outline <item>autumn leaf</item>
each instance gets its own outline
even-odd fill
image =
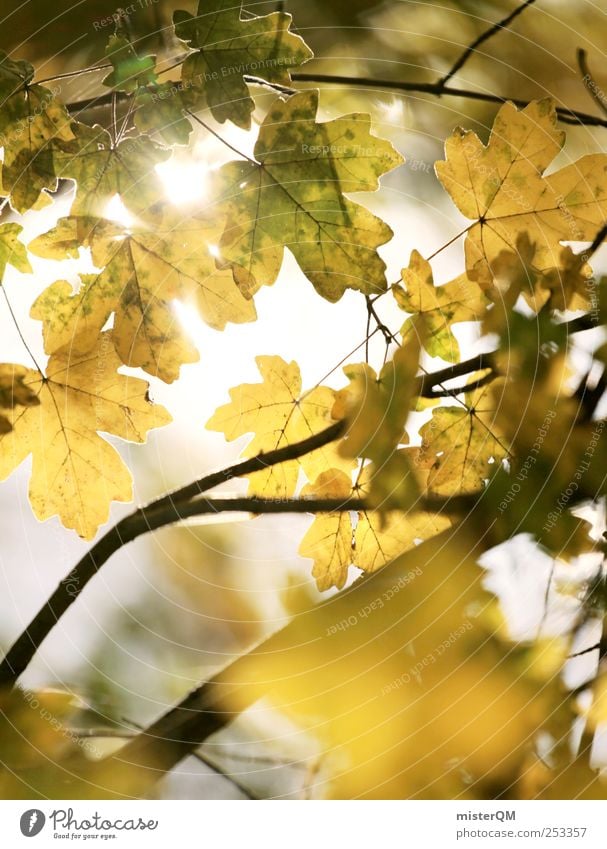
[[[542,271],[535,268],[534,261],[537,247],[531,243],[527,234],[518,235],[515,249],[502,250],[497,256],[492,265],[495,285],[501,294],[492,318],[494,323],[503,322],[515,304],[520,294],[532,310],[537,313],[546,305],[551,309],[562,311],[571,310],[586,310],[589,305],[589,294],[593,285],[593,272],[583,253],[577,255],[568,245],[561,249],[558,266]]]
[[[147,382],[116,372],[120,364],[107,333],[100,338],[96,349],[85,355],[71,357],[65,354],[55,354],[50,358],[45,377],[36,371],[19,369],[18,374],[25,390],[37,397],[38,405],[24,407],[3,407],[0,412],[12,425],[12,431],[0,436],[0,479],[5,479],[31,454],[33,458],[29,495],[34,513],[41,522],[57,514],[64,525],[77,531],[80,536],[91,540],[100,525],[107,521],[111,501],[131,501],[132,483],[129,471],[118,453],[98,432],[109,433],[131,442],[144,443],[149,430],[169,423],[171,419],[164,407],[151,404],[147,396]]]
[[[170,145],[187,145],[192,129],[192,123],[184,116],[184,107],[182,93],[173,83],[168,82],[159,84],[152,84],[137,90],[135,97],[136,108],[134,121],[137,128],[141,133],[158,133],[165,144]]]
[[[199,106],[198,101],[203,97],[210,108],[214,118],[221,123],[231,119],[240,128],[249,129],[251,125],[251,114],[255,107],[244,78],[252,76],[283,85],[290,85],[290,69],[301,65],[313,57],[312,52],[301,38],[290,31],[291,16],[281,11],[262,16],[242,15],[241,3],[231,0],[201,0],[196,17],[184,11],[174,12],[175,35],[197,51],[187,58],[182,69],[182,80],[193,106]]]
[[[348,570],[353,560],[353,527],[350,513],[346,511],[317,515],[301,542],[299,549],[300,556],[314,559],[312,574],[320,591],[326,590],[333,586],[341,590],[347,580]],[[339,498],[348,499],[352,493],[352,481],[348,475],[337,469],[328,469],[320,474],[315,481],[302,489],[302,496],[315,496],[321,498]]]
[[[131,136],[114,145],[109,134],[99,126],[74,125],[75,139],[56,150],[53,157],[57,176],[76,181],[76,196],[71,209],[71,215],[102,217],[105,213],[109,202],[118,194],[127,209],[136,215],[144,215],[153,206],[164,199],[164,190],[154,166],[170,157],[171,151],[160,146],[145,135]]]
[[[354,561],[356,566],[365,572],[373,572],[385,565],[420,541],[429,539],[449,527],[452,523],[447,515],[435,514],[413,506],[415,502],[411,498],[412,504],[409,509],[384,511],[368,510],[360,513],[355,531],[354,542]],[[376,488],[375,478],[379,471],[372,466],[366,466],[362,471],[354,491],[355,495],[364,498],[372,498]]]
[[[149,56],[139,57],[132,44],[124,35],[115,34],[110,37],[106,50],[106,57],[113,67],[113,71],[103,80],[103,84],[118,91],[133,93],[141,86],[156,82],[155,65],[155,56]]]
[[[43,322],[46,353],[69,350],[86,353],[113,313],[114,325],[112,336],[118,355],[125,364],[140,367],[168,382],[178,379],[181,364],[198,361],[198,353],[179,323],[170,302],[176,298],[194,303],[207,324],[222,330],[228,322],[253,321],[256,316],[254,305],[240,294],[229,272],[217,271],[210,246],[219,239],[219,227],[208,221],[186,218],[165,212],[129,229],[108,220],[73,216],[60,219],[55,228],[34,240],[29,247],[33,253],[48,259],[78,258],[80,247],[90,247],[94,264],[103,269],[98,275],[82,275],[82,285],[77,293],[67,281],[57,281],[44,291],[32,307],[31,316]]]
[[[300,556],[314,559],[312,573],[321,592],[333,586],[339,589],[345,585],[350,564],[365,572],[376,571],[420,541],[430,538],[450,526],[451,522],[448,517],[418,509],[392,510],[386,513],[370,510],[359,512],[353,524],[350,512],[346,512],[317,515],[302,541],[299,550]],[[371,491],[375,470],[367,466],[362,471],[354,488],[349,476],[336,469],[330,469],[320,474],[314,483],[310,484],[303,489],[302,496],[348,499],[352,496],[367,499]]]
[[[508,456],[508,448],[498,424],[499,417],[498,408],[494,394],[496,385],[504,386],[500,379],[489,385],[484,385],[466,393],[464,402],[457,406],[440,406],[434,409],[431,420],[422,426],[420,433],[422,440],[418,461],[421,468],[429,469],[428,490],[433,494],[446,496],[479,492],[483,488],[485,480],[489,477],[492,465],[497,464]]]
[[[318,92],[306,91],[275,102],[261,127],[254,151],[255,160],[227,162],[220,170],[220,189],[227,214],[227,227],[220,244],[222,260],[233,268],[235,279],[245,294],[252,294],[262,285],[272,285],[278,276],[286,247],[291,251],[303,271],[323,297],[332,302],[339,300],[348,287],[370,294],[386,290],[385,265],[375,250],[393,237],[391,229],[369,211],[345,197],[345,193],[377,190],[380,176],[402,163],[403,159],[390,143],[371,135],[369,116],[357,113],[323,123],[317,123]]]
[[[297,443],[323,430],[335,422],[331,415],[335,400],[335,391],[325,386],[318,386],[302,394],[302,383],[299,367],[296,362],[287,363],[278,356],[258,356],[255,361],[264,382],[255,384],[243,384],[230,391],[231,402],[218,409],[206,425],[208,429],[224,433],[227,440],[231,441],[246,434],[255,434],[243,452],[243,456],[250,457]],[[340,457],[335,446],[331,444],[315,450],[298,460],[291,460],[253,474],[250,479],[249,492],[270,497],[290,497],[295,493],[300,468],[312,482],[322,472],[332,468],[348,472],[355,466],[354,461]]]
[[[0,96],[2,103],[0,110],[0,143],[4,149],[2,172],[3,190],[9,195],[13,208],[19,212],[24,212],[35,206],[42,189],[56,190],[57,183],[53,157],[54,142],[68,142],[74,138],[71,126],[71,119],[65,109],[57,100],[54,92],[39,85],[31,84],[34,74],[33,67],[26,62],[13,62],[0,50]]]
[[[523,234],[533,248],[532,269],[542,274],[560,266],[563,241],[592,241],[607,219],[607,203],[603,186],[607,173],[607,157],[603,154],[591,154],[546,176],[544,172],[564,145],[564,133],[556,128],[556,115],[553,101],[546,99],[531,103],[519,112],[512,103],[503,104],[495,119],[488,144],[484,146],[474,132],[458,129],[446,142],[446,160],[436,164],[438,177],[464,216],[477,222],[468,229],[465,246],[468,275],[495,298],[494,263],[503,250],[513,251]]]
[[[430,356],[439,357],[449,362],[458,362],[460,354],[459,345],[452,331],[452,325],[459,322],[474,321],[480,318],[486,309],[487,302],[478,285],[464,274],[449,283],[435,287],[431,266],[415,249],[411,255],[409,266],[402,271],[403,286],[396,284],[391,288],[398,306],[413,316],[406,321],[401,330],[403,341],[407,340],[410,334],[415,332],[414,315],[421,316],[425,330],[424,339],[424,347]]]
[[[27,254],[25,246],[18,238],[23,229],[22,225],[12,222],[0,224],[0,284],[4,276],[7,265],[11,265],[17,270],[22,273],[32,273],[32,269]]]
[[[346,420],[347,426],[345,435],[339,446],[341,456],[373,460],[375,470],[369,498],[378,509],[386,510],[391,507],[407,508],[414,503],[419,493],[406,453],[396,449],[410,441],[405,428],[414,403],[418,385],[416,377],[420,352],[420,336],[415,333],[407,343],[396,350],[392,359],[385,363],[378,375],[367,363],[346,365],[344,372],[351,383],[337,393],[332,417]]]

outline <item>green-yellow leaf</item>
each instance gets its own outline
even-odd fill
[[[170,157],[171,151],[161,147],[145,135],[129,137],[114,147],[108,133],[99,126],[91,127],[79,123],[74,128],[76,138],[55,151],[54,160],[57,176],[76,181],[76,197],[70,213],[74,215],[103,217],[109,203],[117,193],[126,207],[136,215],[143,215],[151,207],[164,199],[164,190],[154,166]]]
[[[155,56],[147,56],[139,57],[130,41],[122,35],[115,34],[110,37],[106,50],[106,55],[113,67],[113,71],[102,81],[104,85],[118,91],[133,93],[138,87],[156,82],[155,65]]]
[[[407,340],[410,334],[415,332],[414,316],[421,315],[425,332],[423,342],[426,351],[432,356],[441,358],[449,362],[459,362],[460,351],[457,340],[452,331],[452,325],[459,322],[479,320],[485,310],[487,301],[477,283],[471,280],[464,274],[449,283],[435,287],[431,266],[415,249],[411,255],[409,266],[402,271],[403,286],[396,284],[392,289],[396,302],[405,311],[414,315],[407,319],[401,330],[403,341]]]
[[[77,293],[67,281],[57,281],[44,291],[32,307],[31,316],[44,322],[45,349],[47,353],[65,350],[88,351],[110,316],[114,315],[113,341],[123,364],[140,367],[167,382],[177,379],[181,365],[197,361],[198,354],[178,320],[170,302],[176,298],[193,302],[208,325],[222,330],[228,322],[250,322],[256,318],[254,303],[242,297],[229,272],[216,270],[212,247],[219,237],[220,229],[212,222],[190,218],[185,219],[167,212],[128,229],[108,220],[73,216],[60,219],[56,227],[29,244],[33,253],[48,259],[59,260],[78,256],[81,247],[90,247],[94,264],[103,269],[98,275],[82,275],[82,285]]]
[[[0,224],[0,282],[2,281],[6,268],[9,264],[22,273],[32,273],[32,269],[27,254],[25,246],[18,238],[23,229],[22,225],[12,222]]]
[[[182,92],[169,82],[156,85],[150,85],[137,91],[135,97],[136,109],[134,122],[137,128],[141,133],[158,133],[166,145],[184,145],[188,143],[192,128],[190,121],[184,116]]]
[[[24,212],[34,207],[43,189],[56,190],[57,182],[53,158],[54,142],[68,142],[74,138],[71,119],[64,107],[56,100],[56,92],[38,85],[30,85],[34,71],[28,63],[11,61],[4,52],[0,52],[0,143],[4,149],[2,176],[3,190],[9,195],[13,208],[19,212]]]
[[[227,215],[227,226],[220,245],[222,260],[233,268],[236,281],[245,293],[253,293],[262,285],[273,285],[281,268],[285,247],[291,251],[303,271],[321,295],[332,302],[339,300],[347,288],[370,294],[386,290],[385,266],[376,249],[391,239],[392,231],[385,223],[361,206],[346,198],[345,193],[377,190],[381,175],[401,164],[403,159],[390,143],[371,135],[369,116],[356,113],[324,123],[317,123],[318,92],[306,90],[285,100],[278,99],[264,121],[254,151],[255,160],[229,162],[220,171],[221,192]]]
[[[196,18],[184,10],[175,12],[174,19],[176,35],[197,51],[186,59],[182,69],[182,79],[194,106],[201,97],[205,99],[215,119],[220,122],[230,120],[244,129],[250,129],[254,103],[249,93],[244,77],[252,76],[283,85],[290,84],[290,69],[301,65],[312,57],[312,52],[301,38],[290,31],[291,16],[283,12],[275,12],[262,16],[249,15],[242,17],[241,3],[236,0],[201,0]]]
[[[120,364],[108,334],[103,334],[95,350],[81,356],[55,354],[50,358],[45,377],[30,369],[21,373],[22,385],[39,400],[36,406],[1,408],[0,413],[12,424],[12,431],[0,436],[0,479],[6,479],[31,453],[33,460],[29,497],[35,514],[41,522],[57,514],[65,526],[73,529],[86,539],[92,538],[100,525],[107,521],[111,501],[129,501],[132,497],[132,483],[130,474],[119,454],[98,432],[106,432],[132,442],[144,443],[149,430],[170,423],[170,416],[163,407],[151,404],[147,395],[148,384],[144,381],[116,373]]]

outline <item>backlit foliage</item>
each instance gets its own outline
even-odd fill
[[[435,171],[467,225],[461,266],[455,278],[443,283],[419,251],[403,256],[401,280],[388,282],[380,250],[395,234],[363,201],[406,156],[374,132],[372,116],[356,113],[325,119],[319,90],[293,89],[290,73],[313,55],[284,12],[256,16],[222,0],[175,14],[175,34],[187,52],[179,80],[165,77],[153,55],[143,55],[121,30],[107,45],[109,104],[124,106],[124,120],[89,126],[70,114],[53,89],[36,84],[31,65],[0,54],[0,124],[5,222],[0,225],[0,272],[31,273],[30,256],[53,262],[89,255],[95,271],[54,282],[30,303],[49,362],[0,364],[0,478],[5,479],[31,455],[30,502],[39,520],[55,517],[88,541],[108,519],[111,502],[132,500],[132,474],[105,434],[138,443],[172,417],[149,398],[147,381],[124,370],[127,365],[168,384],[182,378],[181,369],[200,354],[175,316],[175,302],[192,306],[213,329],[256,321],[255,294],[276,281],[288,250],[320,297],[334,304],[347,292],[360,302],[361,316],[386,339],[385,361],[372,362],[360,351],[316,386],[303,385],[300,366],[269,350],[256,358],[261,380],[224,389],[229,398],[205,425],[230,441],[249,436],[243,458],[292,449],[338,424],[334,437],[304,454],[248,472],[248,491],[259,514],[266,500],[322,501],[298,545],[320,590],[341,590],[277,650],[262,656],[246,684],[318,732],[330,755],[325,794],[340,797],[605,797],[605,786],[587,753],[592,734],[607,722],[605,672],[597,678],[595,696],[587,709],[564,686],[562,672],[574,638],[585,621],[606,615],[580,605],[577,621],[558,640],[511,641],[497,601],[484,586],[478,559],[491,548],[523,532],[534,546],[561,561],[604,549],[587,520],[574,511],[604,499],[607,456],[599,404],[606,348],[596,350],[586,376],[576,374],[570,356],[574,329],[562,312],[578,309],[589,327],[605,324],[604,287],[575,243],[591,243],[607,220],[607,155],[594,152],[554,170],[553,162],[566,143],[552,100],[499,107],[486,145],[472,130],[455,128]],[[12,695],[3,704],[9,753],[1,780],[6,795],[53,794],[53,769],[37,770],[33,745],[48,760],[66,758],[84,785],[69,784],[69,795],[86,794],[86,781],[119,795],[127,784],[92,764]],[[157,170],[199,131],[223,137],[226,121],[257,134],[250,157],[224,138],[226,155],[211,174],[209,209],[185,214],[167,201]],[[72,191],[71,210],[25,247],[20,216],[50,205],[58,188]],[[486,353],[462,362],[460,324],[481,338]],[[261,81],[276,94],[255,126],[255,83]],[[391,330],[377,315],[388,301],[402,310],[402,325]],[[570,747],[572,721],[581,714],[587,719],[582,745]],[[118,198],[125,216],[118,221],[107,210]],[[59,702],[60,719],[72,708],[48,693],[40,699]],[[31,744],[24,747],[14,729],[23,725]]]

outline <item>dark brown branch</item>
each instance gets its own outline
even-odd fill
[[[453,65],[446,75],[439,80],[439,85],[444,88],[445,84],[460,70],[471,57],[478,47],[493,36],[505,29],[521,14],[531,5],[537,0],[524,0],[526,1],[516,8],[507,16],[492,26],[475,39],[463,52]]]
[[[473,560],[491,545],[490,526],[479,524],[481,517],[476,512],[465,520],[405,553],[378,572],[360,578],[348,588],[314,608],[299,614],[284,628],[238,658],[213,678],[194,690],[150,726],[145,732],[129,742],[108,760],[117,774],[126,765],[134,765],[147,772],[150,784],[158,780],[211,735],[223,728],[273,687],[265,659],[279,659],[299,675],[305,674],[306,668],[318,658],[340,658],[348,651],[352,650],[354,631],[348,630],[344,633],[333,626],[347,620],[353,612],[363,610],[389,589],[393,598],[401,580],[414,569],[435,570],[439,577],[449,563],[457,561],[454,551],[463,551]],[[387,602],[375,619],[381,640],[390,627],[402,628],[402,619],[397,607]],[[371,616],[365,622],[372,623]]]
[[[227,481],[240,477],[248,476],[253,473],[287,461],[297,459],[340,438],[345,432],[345,421],[339,421],[324,430],[293,445],[286,446],[267,453],[262,453],[256,456],[205,476],[154,501],[151,506],[155,508],[161,508],[167,504],[187,501]]]
[[[383,335],[387,345],[390,345],[393,341],[397,342],[397,338],[382,321],[376,311],[372,299],[368,296],[366,296],[366,306],[369,319],[373,318],[376,324],[377,330],[379,330]]]
[[[423,396],[429,398],[454,397],[463,393],[467,393],[483,387],[494,380],[498,374],[492,370],[483,376],[467,384],[452,388],[443,388],[430,391]]]
[[[414,93],[425,93],[436,96],[451,96],[491,103],[502,104],[508,101],[520,108],[526,107],[530,101],[453,87],[442,86],[438,83],[423,83],[371,78],[365,78],[305,72],[295,72],[290,75],[294,82],[305,82],[344,85],[386,89]],[[557,106],[556,112],[560,121],[567,124],[607,127],[607,119],[586,113]],[[111,95],[106,93],[96,97],[80,100],[65,105],[75,118],[81,113],[92,108],[105,108],[111,103]],[[118,92],[119,100],[128,96]],[[278,93],[288,94],[281,86]],[[260,82],[255,79],[250,82]]]
[[[439,386],[448,380],[481,370],[494,367],[493,359],[495,352],[489,352],[480,354],[459,363],[444,368],[436,372],[425,374],[419,377],[418,395],[428,398],[440,397],[441,392],[437,393],[434,387]],[[443,389],[448,395],[452,392]]]
[[[294,445],[263,454],[201,479],[137,510],[121,520],[100,538],[68,574],[11,647],[0,665],[0,686],[9,686],[15,683],[25,669],[43,641],[61,617],[66,612],[104,563],[123,546],[150,531],[185,518],[182,502],[227,480],[289,460],[296,459],[339,438],[344,429],[344,423],[338,422],[320,433]],[[204,511],[206,505],[200,504],[200,510]],[[190,511],[189,516],[196,515]]]
[[[378,88],[415,93],[425,93],[437,96],[452,96],[486,102],[501,104],[508,101],[520,108],[527,106],[529,101],[516,98],[507,97],[452,87],[441,88],[440,83],[423,83],[371,78],[362,78],[339,75],[323,74],[304,72],[298,72],[291,74],[293,81],[356,86],[362,86],[374,89]],[[607,127],[607,118],[598,117],[582,112],[561,107],[557,107],[556,112],[559,119],[562,123]]]

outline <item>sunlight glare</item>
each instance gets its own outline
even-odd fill
[[[107,204],[104,211],[104,216],[108,219],[116,222],[126,227],[131,227],[136,221],[124,204],[121,198],[118,194],[115,194]]]
[[[205,200],[207,196],[209,187],[209,168],[206,162],[191,160],[186,161],[173,158],[156,166],[156,170],[160,177],[166,194],[169,200],[176,205],[183,206],[192,204]]]

